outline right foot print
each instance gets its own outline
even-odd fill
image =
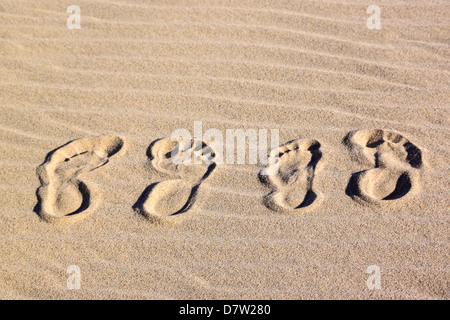
[[[106,164],[112,156],[119,152],[122,148],[124,143],[122,139],[116,136],[99,136],[101,137],[86,138],[73,141],[51,152],[47,155],[46,160],[42,165],[38,167],[37,173],[41,183],[41,187],[37,191],[38,203],[35,210],[42,219],[48,222],[62,224],[75,222],[85,217],[92,211],[91,204],[91,192],[85,183],[77,179],[80,174],[92,171]]]
[[[313,191],[313,181],[316,168],[322,156],[320,149],[320,143],[315,140],[302,140],[298,139],[288,143],[270,152],[269,162],[269,166],[261,170],[259,176],[262,181],[272,186],[275,190],[264,197],[263,201],[266,207],[275,211],[294,211],[303,212],[306,208],[310,209],[313,204],[317,203],[318,194]]]
[[[393,200],[405,199],[410,196],[418,192],[420,171],[423,165],[421,150],[401,135],[394,132],[379,130],[359,130],[350,132],[344,139],[344,143],[349,149],[354,159],[360,162],[370,164],[375,168],[354,173],[349,181],[346,192],[350,196],[355,200],[359,202],[380,205],[392,204],[398,202]]]
[[[150,158],[152,166],[159,172],[171,175],[175,177],[175,179],[152,184],[146,189],[134,206],[134,209],[150,221],[156,223],[166,223],[170,224],[179,222],[186,217],[186,212],[192,207],[195,202],[200,184],[208,177],[215,167],[215,163],[212,162],[214,154],[210,147],[203,143],[199,146],[195,146],[192,140],[185,145],[181,142],[173,141],[169,138],[154,141],[150,147]],[[199,156],[199,163],[194,161],[195,154]]]

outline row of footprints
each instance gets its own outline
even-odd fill
[[[93,198],[98,198],[86,184],[79,179],[80,175],[94,170],[107,164],[111,158],[123,150],[124,140],[117,136],[102,136],[72,141],[48,154],[45,161],[37,170],[41,185],[37,191],[38,203],[35,210],[43,220],[53,223],[70,223],[82,219],[95,209]],[[354,160],[367,164],[368,169],[352,174],[346,190],[347,195],[359,202],[380,205],[395,203],[398,199],[412,196],[419,191],[421,170],[423,166],[421,150],[400,134],[381,130],[359,130],[348,133],[343,142],[350,152]],[[167,138],[154,141],[150,147],[150,160],[153,167],[160,172],[169,175],[170,179],[150,185],[142,194],[132,208],[150,221],[157,223],[171,223],[180,221],[194,204],[201,184],[217,166],[212,160],[215,152],[204,142],[200,147],[190,143],[186,147]],[[313,189],[314,178],[321,166],[322,153],[320,143],[315,140],[297,139],[270,151],[269,165],[260,171],[259,177],[262,182],[268,184],[272,191],[263,198],[264,205],[273,211],[303,212],[317,206],[321,199],[321,194]],[[191,151],[193,147],[202,157],[201,165],[174,161],[173,157]]]

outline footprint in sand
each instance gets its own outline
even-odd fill
[[[37,172],[41,185],[37,191],[38,202],[35,208],[35,212],[44,220],[48,222],[62,224],[75,222],[84,218],[93,211],[92,204],[93,193],[84,182],[77,179],[79,175],[96,169],[107,164],[110,158],[122,149],[124,142],[122,139],[116,136],[100,136],[98,137],[86,138],[72,141],[56,149],[48,154],[44,163],[38,167]]]
[[[319,142],[315,140],[303,140],[299,139],[290,142],[271,151],[269,157],[269,166],[260,170],[259,177],[262,182],[270,185],[274,190],[263,198],[263,203],[270,209],[276,211],[282,211],[303,212],[314,207],[318,203],[319,195],[313,189],[313,182],[316,170],[322,155]]]
[[[353,173],[346,190],[347,195],[359,202],[377,205],[384,205],[398,203],[406,200],[418,192],[420,188],[420,175],[423,164],[421,150],[400,134],[390,131],[378,130],[375,129],[371,130],[359,130],[348,133],[343,142],[348,148],[354,160],[370,165],[375,168]]]
[[[153,141],[149,148],[149,157],[153,168],[160,172],[173,176],[173,179],[155,183],[149,186],[144,192],[133,207],[139,213],[153,223],[161,223],[170,224],[179,222],[186,217],[186,213],[195,203],[199,188],[201,184],[211,173],[214,169],[216,165],[213,161],[214,157],[214,153],[210,147],[203,142],[198,145],[193,141],[185,143],[171,140],[170,138]]]

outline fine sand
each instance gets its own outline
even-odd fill
[[[448,0],[374,1],[381,9],[381,30],[366,27],[368,1],[182,0],[1,0],[0,5],[0,240],[0,299],[230,299],[395,299],[449,299],[449,116],[449,4]],[[175,164],[170,151],[179,148],[168,138],[177,129],[193,130],[195,121],[202,121],[203,131],[216,128],[225,135],[226,129],[279,129],[281,147],[271,151],[270,164]],[[81,9],[81,30],[68,30],[66,8],[76,3]],[[81,289],[69,291],[67,279],[72,276],[70,265],[81,271]],[[375,273],[366,272],[380,268],[380,288],[370,289]],[[206,157],[213,154],[206,140]]]

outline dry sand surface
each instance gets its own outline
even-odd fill
[[[449,2],[445,0],[378,1],[174,0],[160,1],[132,0],[0,0],[0,235],[0,299],[88,299],[92,298],[171,299],[297,299],[332,298],[383,299],[449,299],[449,96]],[[203,129],[279,129],[281,148],[272,152],[280,154],[278,172],[262,177],[263,164],[174,165],[168,157],[174,146],[168,138],[178,128],[193,130],[194,121],[202,121]],[[81,8],[81,30],[67,29],[67,7],[75,4]],[[367,7],[374,3],[381,8],[381,30],[367,28]],[[74,265],[81,269],[81,290],[67,290],[68,267]],[[369,290],[367,267],[375,265],[381,269],[381,289]]]

